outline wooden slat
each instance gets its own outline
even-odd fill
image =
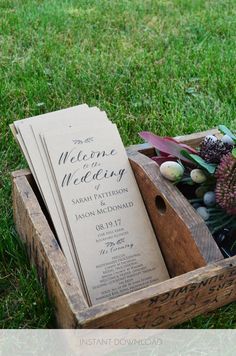
[[[180,136],[176,136],[175,139],[180,142],[188,144],[188,145],[193,147],[197,147],[205,137],[205,136],[210,135],[215,135],[216,137],[220,137],[221,135],[218,129],[216,128],[214,129],[212,129],[196,133],[185,135]]]
[[[215,263],[158,284],[102,304],[95,306],[83,311],[78,314],[79,324],[84,328],[167,328],[191,319],[195,316],[215,309],[228,303],[236,300],[236,256],[232,258]]]
[[[175,325],[207,311],[213,310],[236,299],[236,256],[226,260],[215,261],[222,257],[204,223],[180,193],[175,191],[175,187],[170,183],[163,180],[156,164],[145,155],[152,156],[156,152],[145,144],[133,147],[128,152],[135,175],[163,253],[169,270],[173,276],[182,274],[171,279],[93,307],[88,307],[83,297],[79,284],[72,276],[65,258],[42,210],[44,209],[31,175],[27,169],[13,173],[13,197],[14,217],[18,233],[26,245],[31,261],[35,264],[40,278],[55,306],[56,317],[59,327],[68,328],[163,328]],[[178,138],[183,142],[193,145],[199,144],[206,132]],[[166,210],[162,207],[158,210],[156,204],[156,196],[162,197]]]
[[[221,253],[211,234],[202,218],[196,212],[179,190],[170,182],[163,178],[156,163],[149,158],[136,151],[128,150],[127,152],[138,184],[162,251],[166,263],[170,274],[174,276],[182,274],[223,258]],[[158,209],[157,199],[164,204]]]
[[[51,298],[55,307],[55,312],[58,325],[64,328],[78,327],[78,322],[76,318],[76,313],[80,310],[88,308],[79,285],[73,276],[69,268],[66,260],[49,226],[36,197],[25,175],[26,171],[13,172],[13,202],[14,218],[17,230],[22,240],[25,243],[31,263],[35,265],[38,273],[39,278],[47,290],[50,298]]]
[[[187,135],[173,137],[178,141],[187,144],[192,147],[196,147],[199,145],[206,135],[214,135],[218,137],[222,136],[218,130],[219,129],[213,129],[205,131],[204,131]],[[128,148],[134,151],[138,151],[143,154],[149,157],[151,157],[155,155],[155,150],[151,145],[147,143],[142,143],[144,144],[139,144],[133,145]]]

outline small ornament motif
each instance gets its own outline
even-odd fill
[[[75,144],[81,144],[93,142],[94,137],[93,139],[93,137],[89,137],[83,140],[79,139],[74,139],[73,142]]]

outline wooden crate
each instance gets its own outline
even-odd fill
[[[89,307],[83,297],[79,285],[72,275],[65,258],[53,233],[53,229],[31,174],[28,170],[21,170],[13,173],[13,197],[14,217],[17,230],[26,247],[31,261],[36,267],[40,280],[47,291],[55,306],[55,312],[58,326],[62,328],[167,328],[190,319],[195,316],[214,309],[236,300],[236,257],[224,259],[202,219],[198,216],[184,197],[175,187],[160,176],[158,166],[148,157],[154,154],[153,148],[145,144],[131,147],[127,149],[128,155],[162,251],[168,269],[172,278],[166,281],[95,306]],[[177,138],[180,141],[196,146],[206,134],[205,132]]]

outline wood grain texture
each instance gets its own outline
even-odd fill
[[[193,271],[133,293],[99,305],[95,306],[83,311],[78,314],[79,324],[84,328],[167,328],[191,319],[199,314],[213,310],[228,303],[236,300],[236,258],[232,257]]]
[[[163,179],[160,175],[156,164],[146,156],[138,152],[153,154],[154,150],[146,145],[132,146],[128,152],[135,175],[149,213],[167,264],[174,278],[120,297],[99,305],[89,307],[84,299],[79,285],[70,272],[69,267],[45,216],[44,209],[33,180],[29,170],[24,170],[13,173],[13,198],[14,218],[17,230],[21,238],[25,243],[31,261],[36,267],[39,277],[55,306],[56,319],[59,327],[64,328],[164,328],[173,326],[202,313],[215,309],[236,299],[236,257],[224,260],[218,250],[212,244],[213,240],[202,221],[192,214],[196,212],[186,206],[186,201],[174,191],[172,184],[163,183]],[[186,142],[195,145],[205,134],[190,135]],[[159,205],[159,213],[156,204],[157,195],[163,199],[165,206]],[[168,213],[168,219],[164,216]]]
[[[218,137],[222,136],[218,129],[216,128],[214,129],[212,129],[196,133],[185,135],[180,136],[176,136],[175,139],[180,142],[185,143],[192,147],[196,148],[205,137],[205,136],[210,135],[214,135],[217,137]]]
[[[26,176],[28,172],[26,170],[12,173],[13,179],[13,204],[14,218],[17,230],[23,242],[25,243],[30,260],[36,267],[40,281],[45,287],[55,306],[55,312],[58,324],[65,328],[77,327],[76,313],[80,310],[87,308],[87,304],[84,299],[80,288],[77,282],[73,276],[69,268],[66,260],[59,246],[55,237],[50,228]]]
[[[36,197],[29,183],[29,179],[24,176],[24,172],[18,172],[13,180],[14,208],[14,213],[17,229],[22,239],[26,244],[31,261],[35,264],[41,281],[46,288],[49,296],[55,303],[58,326],[64,328],[161,328],[173,326],[203,312],[214,309],[236,299],[235,287],[236,279],[236,258],[221,261],[179,276],[166,281],[132,293],[93,307],[88,307],[84,301],[78,285],[71,275],[65,259],[58,245],[55,237],[52,233],[46,220]]]
[[[49,296],[55,303],[58,326],[64,328],[163,328],[172,326],[189,319],[204,312],[217,308],[236,299],[236,257],[217,262],[184,274],[166,281],[132,293],[93,307],[88,307],[84,301],[78,285],[71,275],[67,263],[47,222],[36,197],[25,175],[27,171],[22,171],[14,174],[13,185],[14,216],[18,232],[25,243],[31,260],[35,265],[41,280],[48,292]]]
[[[149,158],[136,151],[129,149],[127,152],[139,187],[148,212],[170,274],[174,276],[182,274],[223,258],[219,249],[202,218],[195,211],[182,194],[172,183],[164,179],[161,174],[158,165]]]

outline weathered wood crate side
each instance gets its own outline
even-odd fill
[[[163,328],[175,325],[207,311],[213,310],[236,299],[236,258],[232,257],[171,279],[167,281],[93,307],[88,308],[82,297],[77,283],[71,276],[70,270],[54,236],[51,231],[39,205],[36,197],[26,177],[26,172],[18,172],[13,179],[14,213],[17,230],[25,243],[31,260],[35,265],[41,280],[48,292],[49,296],[55,303],[58,326],[64,328],[74,328],[78,327],[89,328]]]
[[[223,259],[223,255],[214,240],[204,221],[195,210],[175,185],[162,177],[159,168],[155,162],[149,158],[156,155],[155,149],[147,144],[130,146],[127,151],[131,164],[144,201],[155,231],[171,276],[176,276],[206,265],[209,263]],[[179,136],[175,138],[178,141],[189,145],[193,147],[197,147],[206,135],[213,134],[220,137],[220,132],[216,129],[212,129],[204,132],[196,133],[184,136]]]
[[[64,328],[72,328],[78,326],[78,322],[75,314],[87,307],[78,284],[72,276],[66,260],[52,232],[44,215],[33,190],[31,187],[27,178],[31,174],[26,169],[12,174],[13,184],[13,209],[16,228],[19,235],[26,247],[31,262],[36,268],[40,281],[46,289],[55,307],[55,313],[58,325]]]
[[[31,260],[36,267],[40,278],[56,308],[55,312],[59,328],[166,328],[190,319],[195,316],[208,311],[213,310],[236,299],[236,257],[218,261],[166,281],[132,293],[93,307],[88,307],[84,300],[79,286],[72,276],[66,261],[44,215],[38,199],[29,182],[29,171],[18,171],[13,174],[13,195],[14,217],[17,230],[21,238],[25,243]],[[175,268],[173,263],[173,275]]]
[[[170,274],[173,277],[193,270],[224,258],[221,253],[211,234],[202,218],[196,212],[186,199],[174,185],[163,178],[156,163],[149,158],[135,151],[128,150],[128,155],[147,210],[159,243]]]
[[[132,293],[90,308],[79,313],[78,317],[80,324],[83,328],[168,328],[189,320],[196,316],[216,309],[224,305],[236,300],[236,258],[234,257],[207,266],[171,279],[156,285]]]

